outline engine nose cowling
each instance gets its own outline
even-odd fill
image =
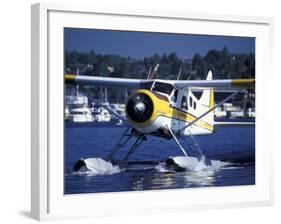
[[[138,93],[134,93],[129,99],[126,106],[126,112],[128,117],[134,122],[138,123],[142,123],[148,120],[149,120],[153,113],[153,110],[154,108],[152,99],[147,94],[136,92]]]

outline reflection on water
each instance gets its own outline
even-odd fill
[[[213,186],[214,180],[215,180],[214,171],[208,171],[204,170],[206,171],[190,171],[174,173],[160,174],[156,174],[150,179],[151,183],[151,189],[175,188],[178,186],[187,187]]]
[[[215,172],[213,171],[199,171],[195,172],[190,172],[186,174],[183,176],[185,181],[185,187],[187,187],[191,185],[191,184],[195,184],[198,186],[213,186],[213,185],[215,178]]]
[[[229,184],[235,185],[254,184],[254,166],[240,167],[241,164],[233,165],[214,170],[208,169],[197,171],[171,172],[160,172],[152,167],[147,167],[146,169],[138,167],[137,168],[131,167],[128,169],[121,168],[119,173],[117,173],[110,175],[100,175],[94,174],[89,171],[83,172],[75,172],[64,176],[68,182],[77,183],[72,185],[71,191],[72,193],[95,192],[103,192],[107,189],[114,189],[117,191],[131,191],[169,189],[218,186],[229,186]],[[235,177],[240,176],[239,180]],[[253,177],[251,180],[248,176]],[[235,182],[232,180],[235,179]]]

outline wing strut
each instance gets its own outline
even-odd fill
[[[201,115],[190,123],[184,127],[179,131],[179,133],[183,131],[187,128],[189,127],[205,116],[226,102],[230,99],[236,96],[237,94],[242,93],[246,91],[246,89],[242,89],[242,90],[237,91],[233,93],[229,96],[213,107],[211,108],[206,112]]]
[[[133,145],[131,146],[123,160],[123,161],[127,161],[132,154],[133,154],[143,141],[147,140],[146,136],[142,133],[138,132],[134,129],[132,129],[129,125],[128,127],[122,135],[118,142],[117,142],[115,146],[107,158],[108,160],[115,163],[116,161],[113,160],[114,155],[122,148],[128,143],[131,138],[136,137],[136,139]]]
[[[179,142],[177,138],[176,137],[173,132],[167,124],[166,127],[172,136],[179,147],[185,156],[188,157],[188,156],[185,150]]]

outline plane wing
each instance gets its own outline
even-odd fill
[[[217,91],[244,89],[247,88],[254,88],[255,86],[255,79],[215,79],[214,81],[212,71],[209,71],[207,75],[207,76],[206,80],[180,80],[172,81],[175,87],[181,89],[190,88],[188,89],[195,90],[203,90],[207,88],[211,88]]]
[[[245,88],[254,87],[255,83],[255,79],[227,79],[223,80],[179,80],[173,81],[174,86],[178,88],[194,88],[198,89],[203,88],[203,89],[208,88],[222,89],[227,88],[225,89],[231,88],[229,89],[241,88]]]
[[[224,89],[228,90],[235,89],[253,88],[255,85],[255,79],[224,79],[210,80],[161,80],[164,82],[173,84],[176,88],[183,89],[188,89],[203,90],[207,88],[211,88],[218,91]],[[120,86],[127,87],[138,88],[143,83],[150,82],[153,80],[137,79],[115,78],[109,77],[87,76],[65,75],[65,82],[71,82],[83,84],[111,86]],[[162,82],[158,78],[157,81]]]
[[[141,83],[146,82],[149,80],[136,79],[116,78],[108,77],[88,76],[83,76],[69,75],[65,75],[65,81],[68,82],[73,82],[75,83],[86,84],[111,86],[115,86],[134,87],[139,87]]]

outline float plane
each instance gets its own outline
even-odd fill
[[[153,71],[148,73],[148,79],[132,79],[90,76],[65,75],[65,82],[70,83],[90,85],[113,86],[122,86],[126,88],[133,88],[134,90],[129,96],[126,102],[126,120],[117,114],[108,106],[105,108],[128,124],[126,131],[122,134],[119,140],[106,159],[114,163],[114,157],[117,152],[126,145],[131,138],[135,138],[135,141],[128,151],[123,161],[127,161],[131,155],[140,145],[144,141],[151,135],[167,139],[174,139],[184,156],[180,157],[171,157],[167,159],[166,163],[172,166],[176,170],[184,169],[185,165],[185,158],[188,158],[186,151],[177,138],[184,137],[191,137],[198,146],[193,136],[200,135],[209,135],[215,132],[214,114],[214,110],[238,94],[255,88],[255,79],[222,79],[214,80],[211,70],[209,71],[205,80],[171,80],[155,79],[156,72],[159,65],[157,65]],[[214,99],[214,91],[226,91],[232,93],[227,97],[215,105]],[[90,159],[90,165],[96,169],[100,168],[102,159]],[[75,165],[74,170],[78,170],[83,166],[88,165],[86,160],[79,160]],[[197,98],[194,92],[202,92],[201,96]]]

